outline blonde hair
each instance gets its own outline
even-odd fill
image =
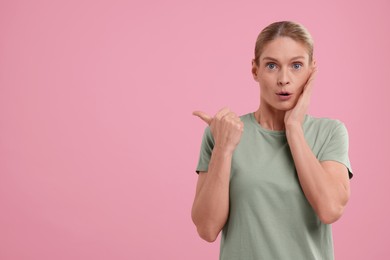
[[[259,59],[264,48],[266,44],[267,44],[278,37],[289,37],[305,45],[307,49],[309,56],[309,62],[311,62],[313,57],[313,41],[312,37],[306,28],[302,25],[298,23],[290,21],[278,21],[280,22],[275,22],[269,25],[263,29],[260,33],[257,38],[254,52],[255,56],[254,60],[257,66],[259,63]]]

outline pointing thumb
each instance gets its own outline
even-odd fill
[[[192,114],[199,117],[200,118],[209,125],[210,125],[213,118],[207,114],[201,111],[194,111]]]

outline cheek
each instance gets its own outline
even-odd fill
[[[301,79],[296,83],[298,83],[297,86],[298,89],[303,89],[305,82],[305,78]]]
[[[296,83],[297,83],[297,87],[300,89],[302,89],[307,81],[310,75],[309,73],[305,73],[305,74],[297,78]]]
[[[262,74],[262,75],[259,79],[260,86],[265,89],[268,89],[274,87],[276,80],[271,76],[266,74]]]

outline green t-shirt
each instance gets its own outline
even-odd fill
[[[230,199],[229,217],[222,231],[220,250],[220,260],[283,260],[287,259],[300,260],[329,260],[334,259],[333,244],[331,225],[322,223],[306,198],[301,188],[286,136],[284,131],[273,131],[263,128],[256,120],[253,113],[249,113],[240,117],[244,124],[244,129],[240,142],[233,153],[230,177]],[[331,160],[344,164],[348,168],[349,178],[353,178],[348,155],[348,133],[343,123],[337,120],[325,118],[316,118],[306,114],[303,126],[305,138],[312,151],[320,161]],[[207,126],[203,136],[199,160],[196,171],[203,171],[207,172],[214,142],[209,126]]]

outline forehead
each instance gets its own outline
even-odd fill
[[[304,44],[293,39],[289,37],[278,37],[265,45],[263,49],[260,58],[261,61],[265,57],[270,57],[279,61],[289,61],[292,57],[303,56],[305,60],[309,60],[309,56],[307,48]]]

